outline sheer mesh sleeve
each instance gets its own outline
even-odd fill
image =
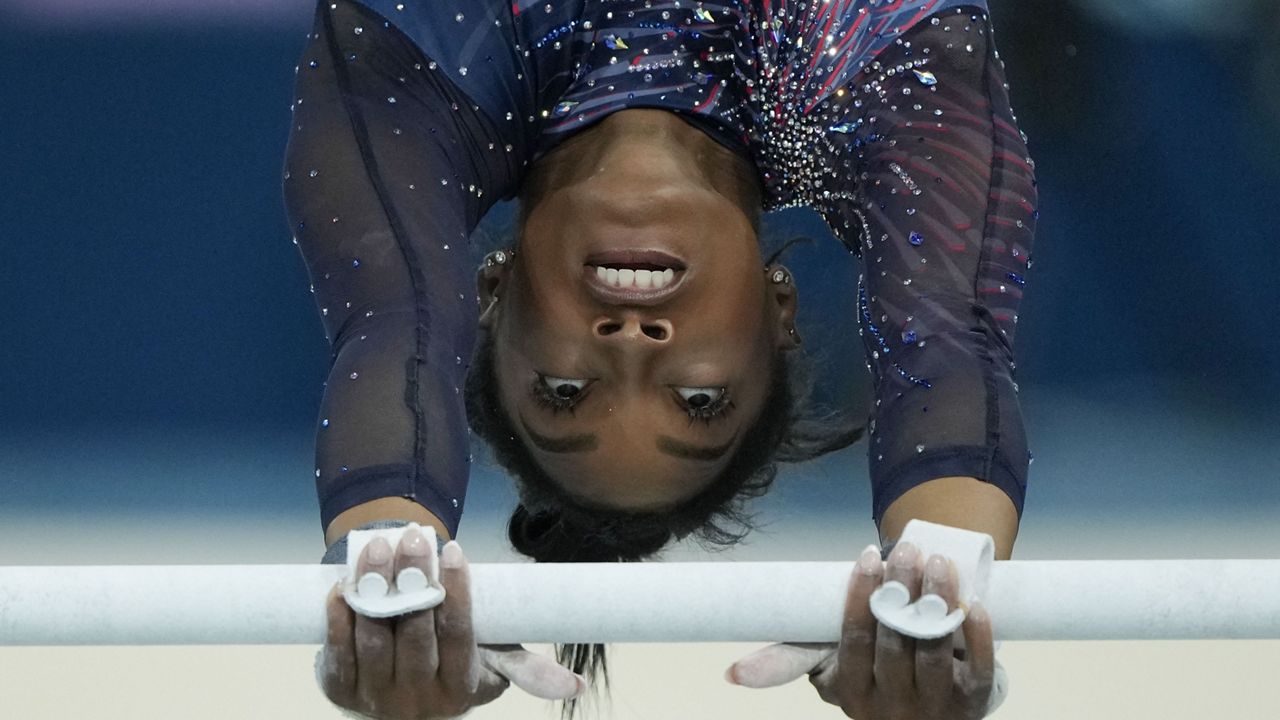
[[[832,128],[845,136],[853,170],[845,200],[822,209],[830,225],[864,259],[858,292],[861,331],[877,386],[870,426],[870,466],[877,526],[888,506],[910,488],[942,476],[970,476],[996,485],[1008,495],[1021,516],[1029,458],[1015,380],[1012,346],[1034,229],[1036,196],[1033,165],[1010,107],[1002,64],[995,50],[988,18],[976,8],[959,8],[922,21],[886,49],[855,80],[842,122]]]
[[[478,307],[467,244],[470,232],[493,200],[508,193],[515,175],[510,143],[416,45],[375,12],[347,0],[320,2],[313,30],[299,66],[284,178],[286,210],[310,276],[314,295],[333,352],[317,426],[315,479],[324,528],[343,510],[379,497],[399,496],[413,499],[435,514],[454,535],[463,509],[470,458],[462,389],[474,341]]]

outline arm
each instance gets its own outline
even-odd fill
[[[284,183],[288,219],[309,271],[315,301],[333,353],[317,424],[315,481],[327,544],[369,520],[404,519],[435,526],[443,537],[454,538],[463,508],[470,465],[470,446],[462,391],[474,340],[477,310],[468,239],[479,217],[513,185],[516,164],[508,141],[411,39],[358,2],[319,3],[314,32],[299,64]]]
[[[861,331],[876,385],[869,453],[874,496],[873,514],[885,540],[895,539],[912,516],[989,533],[996,541],[998,558],[1010,557],[1023,502],[1029,458],[1014,374],[1013,342],[1036,217],[1033,167],[1009,106],[1002,65],[993,47],[988,19],[967,7],[921,22],[879,56],[857,81],[859,107],[845,117],[858,128],[852,139],[857,183],[848,201],[828,209],[827,218],[864,261],[859,293]]]
[[[874,519],[888,540],[915,514],[991,532],[1009,554],[1024,498],[1029,456],[1014,376],[1013,343],[1037,215],[1034,167],[1016,124],[983,3],[945,1],[890,3],[850,13],[834,2],[793,18],[761,17],[758,54],[767,90],[754,96],[772,209],[804,204],[818,210],[836,236],[863,261],[857,297],[860,329],[876,388],[869,425],[869,455]],[[796,142],[817,157],[794,158]],[[776,111],[780,108],[805,108],[804,114]],[[919,17],[926,6],[934,10],[932,17]]]
[[[322,321],[333,351],[317,429],[316,485],[327,542],[334,544],[354,528],[374,520],[411,520],[433,525],[445,537],[455,536],[468,477],[469,439],[461,391],[478,315],[466,239],[490,200],[482,202],[476,188],[492,199],[505,195],[509,178],[505,142],[445,76],[437,72],[407,37],[357,2],[326,0],[318,4],[315,30],[301,60],[285,174],[285,194],[290,222],[309,271]],[[441,605],[388,622],[355,614],[343,598],[341,580],[326,599],[327,635],[316,663],[316,678],[328,699],[361,717],[454,718],[499,696],[511,682],[543,697],[568,698],[583,691],[583,678],[519,647],[479,648],[472,633],[468,568],[457,542],[446,545],[440,558],[422,535],[411,530],[394,549],[384,541],[369,544],[358,560],[356,577],[377,573],[390,588],[409,567],[430,578],[436,561],[447,597]],[[346,561],[341,542],[325,560]]]
[[[849,86],[828,97],[818,111],[824,138],[820,177],[809,185],[831,191],[795,189],[820,211],[834,232],[864,261],[858,299],[861,329],[877,391],[870,426],[870,457],[875,519],[885,541],[897,538],[912,517],[990,533],[999,558],[1010,557],[1022,505],[1028,459],[1013,375],[1012,340],[1035,216],[1032,167],[1008,106],[1001,65],[990,41],[990,25],[978,8],[949,8],[917,24],[881,52]],[[730,669],[729,681],[758,688],[808,675],[822,698],[859,720],[898,717],[974,720],[986,716],[1003,697],[989,618],[979,604],[969,608],[964,623],[965,659],[953,657],[953,635],[931,641],[910,640],[878,622],[869,609],[869,595],[886,580],[904,583],[913,598],[936,593],[953,609],[959,604],[956,578],[943,557],[921,558],[917,549],[902,543],[883,564],[875,546],[865,551],[849,583],[841,641],[835,646],[776,645],[742,659]],[[894,10],[919,10],[918,5],[893,3]]]

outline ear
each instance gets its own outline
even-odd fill
[[[797,349],[802,342],[796,327],[796,315],[798,303],[798,292],[794,276],[786,267],[778,264],[772,264],[766,267],[766,283],[769,302],[769,309],[775,329],[775,345],[778,349],[786,351]],[[785,279],[781,282],[774,282],[775,277],[780,270]]]
[[[500,289],[504,287],[509,276],[511,263],[509,261],[503,264],[496,264],[487,262],[481,265],[476,274],[477,293],[480,309],[479,326],[485,328],[491,328],[496,316],[497,301],[500,293]]]

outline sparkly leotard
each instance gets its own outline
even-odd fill
[[[462,389],[475,338],[478,309],[467,238],[494,201],[514,198],[526,169],[565,138],[620,108],[667,108],[755,164],[766,192],[764,210],[809,205],[864,264],[857,291],[861,329],[876,386],[869,447],[876,523],[891,502],[916,485],[943,476],[973,476],[1002,488],[1021,514],[1029,460],[1014,379],[1012,345],[1036,217],[1033,166],[1013,116],[983,2],[940,0],[322,0],[299,67],[284,182],[288,216],[307,265],[333,357],[317,430],[316,482],[324,527],[347,508],[387,495],[413,498],[457,533],[471,461]]]

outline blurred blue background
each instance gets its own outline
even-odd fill
[[[0,202],[0,528],[51,532],[45,520],[113,518],[119,531],[182,516],[202,528],[285,527],[298,539],[290,560],[317,559],[323,549],[312,479],[312,439],[328,354],[305,268],[285,226],[280,175],[290,116],[292,79],[314,8],[309,1],[170,3],[7,0],[0,10]],[[1274,520],[1280,513],[1280,334],[1273,329],[1280,303],[1280,29],[1280,7],[1272,0],[1239,0],[1217,3],[1004,0],[991,3],[1016,109],[1039,169],[1041,217],[1016,350],[1024,405],[1034,453],[1024,524],[1035,554],[1072,553],[1052,538],[1081,537],[1105,519],[1132,527],[1191,528],[1223,538],[1251,517],[1261,532],[1220,546],[1233,556],[1280,554]],[[791,210],[769,217],[765,227],[776,239],[807,233],[821,242],[796,248],[789,263],[799,277],[806,348],[818,350],[823,394],[856,402],[868,387],[851,302],[857,269],[810,211]],[[810,466],[788,469],[761,508],[762,520],[776,528],[838,528],[856,543],[873,541],[863,445]],[[482,464],[461,532],[495,534],[515,497],[496,472]],[[514,208],[500,205],[482,227],[476,253],[502,233]],[[844,535],[819,535],[808,556],[850,557]],[[34,545],[4,548],[0,562],[52,562]],[[107,542],[78,556],[111,562],[124,546]],[[1165,546],[1152,541],[1141,552],[1159,555]],[[1173,556],[1194,554],[1191,537]]]

